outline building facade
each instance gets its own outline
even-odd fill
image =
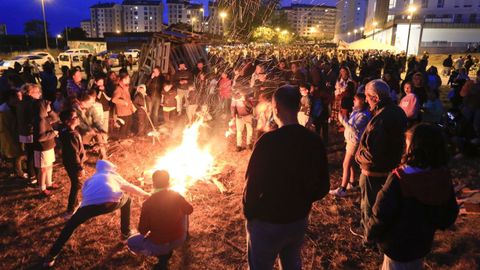
[[[410,54],[416,54],[425,50],[433,52],[442,52],[463,51],[471,44],[480,42],[480,1],[476,0],[413,0],[409,1],[395,0],[389,0],[387,4],[377,0],[377,5],[384,5],[380,8],[389,10],[384,17],[375,17],[379,22],[376,28],[370,26],[366,37],[371,38],[383,43],[393,45],[400,50],[406,51]],[[417,8],[411,17],[408,9],[411,6]],[[367,15],[367,25],[370,17],[374,18],[373,14]]]
[[[92,33],[91,20],[82,20],[80,23],[80,27],[85,31],[86,35],[87,39],[88,38],[92,37]]]
[[[357,39],[361,37],[363,33],[364,29],[367,12],[367,8],[368,0],[342,0],[337,3],[336,26],[335,40],[343,40],[347,41]]]
[[[217,2],[209,2],[208,5],[209,17],[205,19],[205,31],[211,34],[218,35],[222,35],[223,33],[224,26],[222,25],[225,23],[220,16],[220,9]]]
[[[123,16],[123,32],[158,32],[162,30],[162,20],[163,6],[161,1],[130,0],[122,2]]]
[[[303,4],[302,4],[293,4],[290,6],[281,8],[278,12],[285,12],[287,15],[288,21],[296,33],[301,37],[320,40],[333,40],[335,34],[336,24],[336,15],[337,9],[333,6]]]
[[[90,7],[90,13],[91,17],[90,21],[91,29],[91,33],[90,37],[103,37],[103,33],[108,32],[118,33],[125,32],[157,32],[163,29],[162,19],[163,11],[163,6],[161,1],[133,0],[126,0],[121,3],[123,4],[107,3],[98,4]]]
[[[123,30],[122,7],[121,5],[113,3],[104,3],[100,4],[97,4],[91,7],[90,6],[91,24],[91,37],[103,37],[103,33],[108,32],[119,32]]]
[[[188,1],[176,0],[167,0],[168,16],[168,21],[169,25],[180,23],[183,23],[187,24],[192,25],[194,31],[202,31],[202,26],[205,21],[205,14],[204,9],[202,4],[193,4]]]

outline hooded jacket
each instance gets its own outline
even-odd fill
[[[426,170],[406,166],[396,169],[391,173],[382,189],[377,196],[376,202],[372,209],[373,214],[367,224],[367,239],[377,242],[380,250],[393,260],[403,262],[407,262],[425,257],[431,249],[435,231],[439,229],[446,229],[454,223],[458,214],[458,209],[449,170],[445,168]]]
[[[96,172],[90,179],[86,180],[82,190],[82,197],[81,208],[90,205],[97,205],[110,202],[114,203],[119,202],[123,195],[122,186],[126,185],[130,185],[125,179],[116,172],[116,165],[106,160],[98,160],[96,164]]]
[[[34,149],[37,151],[46,151],[55,148],[55,139],[56,135],[53,128],[52,129],[51,123],[55,123],[58,118],[56,114],[52,112],[48,113],[47,110],[50,102],[46,100],[35,100],[33,107],[34,116],[33,125],[33,129]]]

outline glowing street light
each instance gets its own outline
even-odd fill
[[[413,17],[413,15],[416,11],[417,9],[414,5],[410,5],[407,10],[409,14],[409,25],[407,39],[406,56],[408,57],[409,42],[410,40],[411,25]]]
[[[202,12],[201,27],[201,28],[202,33],[204,29],[203,28],[204,26],[205,12],[204,8],[200,8],[200,12]]]
[[[280,32],[281,29],[278,27],[277,27],[274,29],[278,32]]]
[[[220,17],[222,21],[222,31],[224,35],[225,29],[225,18],[227,17],[227,13],[225,11],[221,11],[219,14]]]
[[[290,32],[287,30],[283,30],[282,29],[281,34],[286,35]]]
[[[116,30],[116,33],[119,34],[122,32],[120,30]]]
[[[192,29],[192,34],[194,30],[194,23],[196,22],[197,18],[196,17],[192,17],[191,19]]]
[[[62,35],[61,34],[57,34],[56,37],[56,46],[57,50],[59,47],[58,43],[58,39],[61,39],[62,37]]]
[[[364,27],[360,27],[360,31],[364,31]]]

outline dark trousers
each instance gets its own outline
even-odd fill
[[[92,205],[86,206],[79,208],[66,224],[62,230],[58,239],[56,240],[49,253],[50,258],[55,258],[60,252],[64,245],[72,235],[76,228],[90,219],[94,217],[112,212],[120,208],[121,210],[121,230],[122,234],[126,234],[130,233],[130,211],[131,199],[127,196],[124,195],[119,202],[112,202],[96,205]]]
[[[27,173],[29,178],[36,177],[36,170],[34,164],[34,144],[32,143],[25,143],[24,145],[27,158]]]
[[[120,116],[118,117],[122,119],[126,122],[125,123],[124,125],[120,127],[119,134],[120,137],[122,138],[126,138],[130,134],[132,123],[132,115],[127,115],[129,116]]]
[[[81,191],[82,185],[82,184],[78,176],[78,170],[76,169],[68,168],[66,165],[65,168],[69,177],[71,185],[68,199],[67,212],[71,213],[74,211],[78,201],[77,196],[80,189]]]
[[[363,227],[365,238],[367,234],[366,233],[367,223],[369,219],[372,215],[372,208],[375,203],[376,199],[378,193],[386,182],[387,176],[383,177],[373,177],[367,176],[362,173],[359,179],[359,183],[361,190],[361,223]]]
[[[329,130],[328,118],[325,119],[320,117],[314,120],[315,128],[315,132],[320,135],[323,140],[325,146],[328,146],[328,128]]]
[[[161,121],[160,116],[161,118],[159,111],[160,113],[161,107],[161,98],[154,96],[151,97],[152,102],[151,106],[151,110],[150,114],[152,122],[156,125],[159,125]]]
[[[147,121],[148,121],[146,112],[142,109],[140,109],[136,111],[136,134],[139,135],[146,135],[148,131],[147,126]],[[148,125],[149,126],[150,126],[149,122]]]

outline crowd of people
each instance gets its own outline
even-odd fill
[[[108,146],[111,141],[146,136],[158,127],[190,124],[199,119],[224,123],[236,136],[236,151],[253,150],[247,172],[243,204],[247,224],[249,265],[251,269],[271,269],[278,254],[285,269],[301,269],[300,252],[312,203],[328,195],[344,197],[360,187],[362,234],[366,247],[372,247],[375,242],[385,255],[383,269],[392,269],[403,264],[413,265],[411,269],[421,269],[422,260],[431,248],[433,233],[438,229],[444,229],[454,222],[457,211],[447,165],[446,140],[440,135],[449,121],[459,121],[451,142],[461,151],[480,142],[480,70],[472,81],[468,75],[467,62],[444,60],[442,75],[449,76],[451,111],[457,118],[444,118],[445,110],[439,97],[442,79],[436,66],[430,66],[427,52],[418,58],[376,50],[339,51],[311,46],[292,46],[283,48],[263,47],[211,47],[207,59],[201,59],[191,68],[184,61],[166,75],[156,66],[145,83],[133,86],[128,69],[122,68],[118,73],[106,68],[93,57],[84,63],[85,77],[80,69],[61,68],[62,75],[57,79],[54,63],[47,62],[36,77],[29,62],[6,71],[0,79],[0,151],[2,159],[11,163],[11,176],[26,179],[33,185],[38,185],[41,196],[47,198],[59,187],[53,178],[53,165],[59,152],[71,184],[65,216],[67,223],[46,258],[46,266],[52,266],[62,247],[78,226],[93,217],[121,209],[122,236],[132,251],[158,257],[160,270],[166,268],[173,249],[186,240],[188,216],[194,209],[182,196],[168,189],[168,172],[158,171],[153,176],[154,193],[150,194],[124,180],[109,160]],[[346,145],[340,185],[329,191],[330,185],[326,152],[332,134],[344,135]],[[130,230],[130,200],[128,194],[146,197],[137,234]],[[95,175],[87,177],[84,169],[86,156],[96,152],[98,158]],[[416,180],[420,177],[428,179],[422,186]],[[422,245],[414,250],[415,241],[422,241]],[[77,198],[79,191],[83,193],[80,205]],[[423,230],[414,231],[420,224]]]

